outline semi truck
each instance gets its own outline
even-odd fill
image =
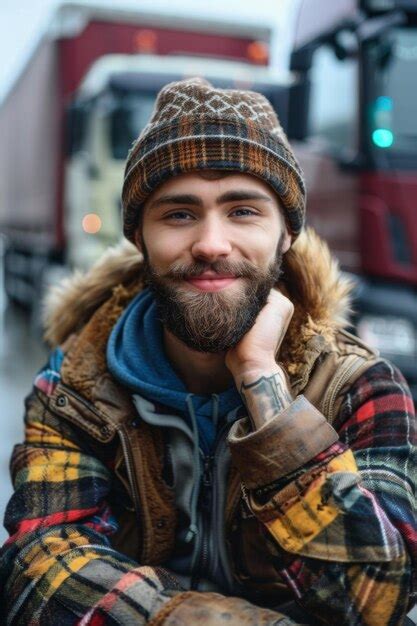
[[[296,142],[299,159],[306,175],[308,192],[308,212],[310,224],[329,242],[343,269],[351,274],[356,283],[353,322],[360,337],[380,350],[381,354],[396,363],[407,378],[415,400],[417,395],[417,125],[415,113],[417,106],[417,3],[409,0],[360,0],[335,28],[312,38],[294,50],[290,67],[300,78],[297,106],[289,105],[289,134]],[[336,75],[349,65],[351,72],[346,84],[338,84],[337,100],[350,102],[343,115],[325,118],[313,120],[312,110],[320,98],[329,100],[337,82],[319,61],[320,54],[332,50]],[[298,28],[301,36],[304,29],[302,22],[313,23],[312,3],[305,2],[300,13]],[[300,126],[291,113],[301,110],[309,117],[310,125]]]

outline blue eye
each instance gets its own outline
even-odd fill
[[[244,217],[249,216],[256,215],[256,212],[248,208],[238,208],[240,209],[235,209],[232,214],[239,216],[243,216]]]

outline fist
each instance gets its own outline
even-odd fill
[[[243,367],[263,368],[269,364],[272,366],[276,364],[275,357],[283,341],[294,311],[294,307],[291,301],[273,287],[270,292],[266,304],[259,313],[253,326],[233,348],[229,349],[226,355],[226,365],[233,373],[234,369]]]

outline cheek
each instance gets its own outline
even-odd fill
[[[181,238],[177,236],[177,234],[172,232],[168,233],[163,229],[151,228],[143,230],[143,235],[151,265],[161,269],[166,268],[184,255],[184,243]]]
[[[273,263],[276,257],[276,252],[278,241],[276,237],[271,237],[271,233],[264,231],[262,231],[255,234],[252,233],[250,237],[241,237],[238,246],[240,249],[241,253],[253,263],[259,267],[268,268],[272,262]]]

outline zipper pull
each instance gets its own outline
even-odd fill
[[[203,464],[203,470],[201,487],[200,496],[200,505],[202,509],[206,512],[210,510],[212,497],[212,476],[213,462],[214,458],[211,454],[204,457]]]
[[[195,539],[198,533],[198,529],[196,525],[191,525],[188,530],[185,538],[185,542],[188,543],[189,543]]]
[[[203,476],[202,480],[204,488],[208,488],[212,486],[212,473],[214,456],[212,455],[208,455],[204,457],[203,468]]]

